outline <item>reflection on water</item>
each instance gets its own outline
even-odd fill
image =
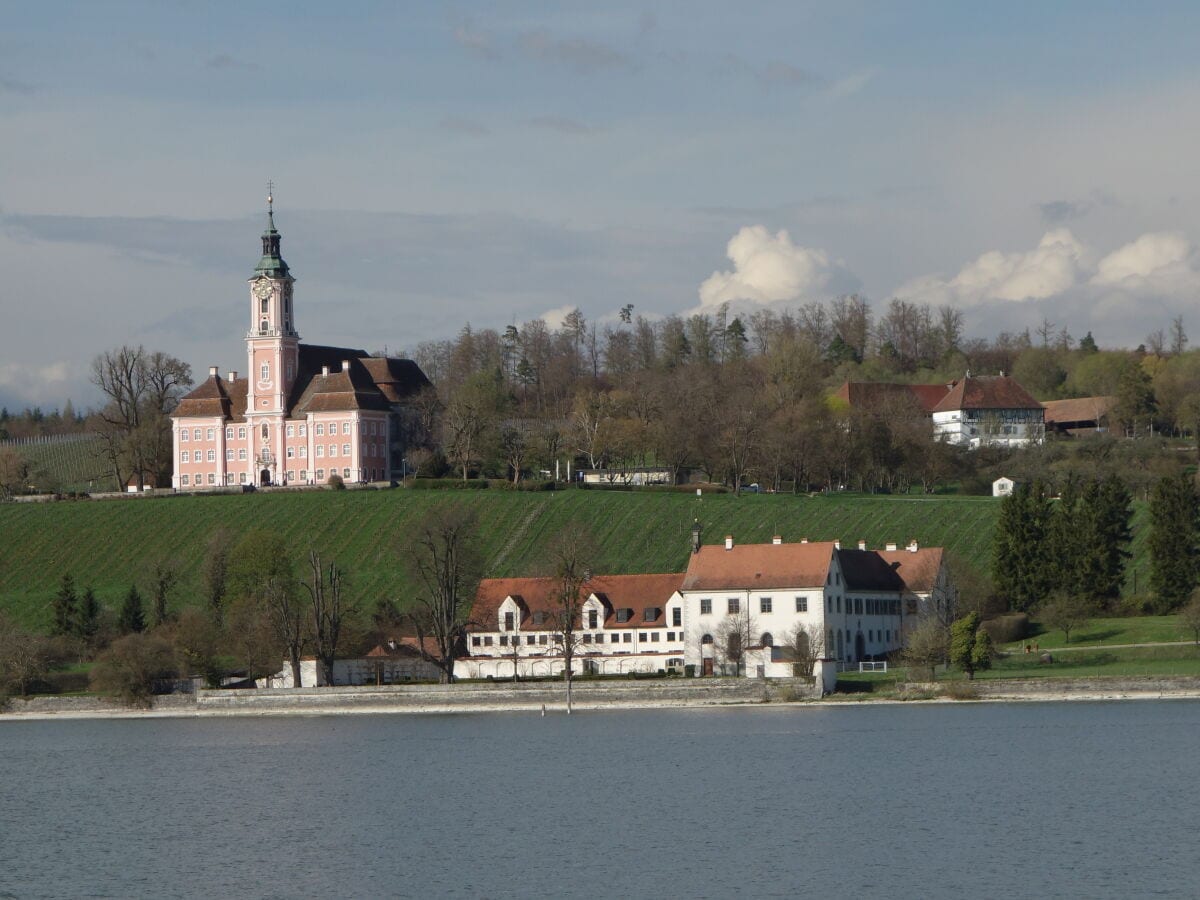
[[[105,721],[0,722],[0,896],[35,897],[557,896],[692,897],[810,895],[928,897],[1193,895],[1200,876],[1193,813],[1200,776],[1200,703],[1166,702],[650,711],[556,715],[374,716]]]

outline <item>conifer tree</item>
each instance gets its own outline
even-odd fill
[[[1087,547],[1087,530],[1086,523],[1089,511],[1086,502],[1086,489],[1081,490],[1078,477],[1069,475],[1052,510],[1050,520],[1050,538],[1055,564],[1048,567],[1047,588],[1076,592],[1079,588],[1081,572],[1084,566]]]
[[[1154,488],[1150,505],[1151,528],[1148,543],[1151,556],[1150,582],[1160,611],[1165,612],[1176,608],[1187,599],[1196,585],[1198,559],[1197,536],[1200,519],[1200,499],[1190,478],[1185,474],[1163,477]]]
[[[142,599],[136,585],[132,585],[123,603],[119,619],[119,628],[123,634],[139,633],[145,630],[145,618]]]
[[[961,669],[966,673],[969,680],[973,679],[976,666],[976,657],[977,633],[979,632],[980,618],[977,613],[972,612],[953,623],[950,630],[950,662]]]
[[[57,635],[72,635],[77,632],[78,616],[78,600],[72,575],[66,572],[62,578],[59,588],[53,600],[53,612],[54,616],[53,633]]]
[[[1051,543],[1051,509],[1041,482],[1035,482],[1031,485],[1021,485],[1008,497],[1003,499],[993,547],[993,577],[998,592],[1016,611],[1026,611],[1053,590],[1056,561]]]
[[[1132,538],[1132,497],[1124,483],[1116,475],[1109,475],[1096,489],[1089,541],[1089,553],[1097,561],[1089,567],[1088,592],[1092,597],[1108,601],[1119,599],[1124,582],[1126,563],[1131,555],[1129,548]]]
[[[100,606],[92,586],[88,586],[85,591],[78,612],[77,635],[86,640],[90,640],[95,637],[99,630]]]

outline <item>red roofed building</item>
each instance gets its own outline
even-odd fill
[[[973,376],[968,373],[963,379],[953,382],[949,391],[932,410],[935,437],[949,443],[969,446],[994,445],[1016,447],[1039,443],[1045,438],[1044,407],[1010,376]]]
[[[349,482],[392,480],[403,456],[407,402],[430,382],[412,360],[371,357],[363,350],[300,343],[293,306],[293,277],[280,252],[280,237],[269,205],[267,229],[262,236],[262,256],[250,280],[249,329],[246,334],[247,372],[243,378],[231,371],[224,380],[213,366],[207,378],[183,398],[173,414],[174,466],[173,488],[185,490],[233,485],[321,484],[334,474]]]

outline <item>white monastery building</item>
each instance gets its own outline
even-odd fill
[[[182,399],[173,414],[174,489],[190,490],[232,485],[324,484],[334,474],[348,482],[389,481],[400,471],[408,419],[406,402],[430,382],[412,360],[369,356],[364,350],[303,344],[297,331],[293,294],[294,279],[280,252],[280,235],[273,222],[272,197],[268,197],[268,225],[262,236],[262,256],[250,279],[246,374],[231,372],[223,379],[214,366],[206,379]]]
[[[972,376],[968,373],[964,378],[951,384],[948,392],[932,410],[935,439],[974,448],[985,445],[1019,447],[1042,443],[1045,432],[1045,408],[1011,376]]]
[[[575,674],[619,674],[666,671],[776,678],[811,673],[794,671],[798,645],[806,649],[803,659],[824,658],[849,663],[885,655],[902,647],[903,634],[921,615],[942,613],[950,596],[942,548],[922,548],[914,541],[902,548],[889,544],[885,550],[843,549],[837,541],[735,545],[731,536],[721,545],[701,546],[697,530],[686,573],[594,576],[584,584],[585,598],[576,624]],[[539,677],[562,674],[564,662],[556,627],[555,581],[551,578],[485,579],[480,585],[466,639],[466,654],[455,663],[457,678]]]

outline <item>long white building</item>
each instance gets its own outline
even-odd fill
[[[902,549],[890,544],[885,550],[843,549],[837,541],[737,545],[730,536],[721,545],[695,546],[686,572],[674,574],[595,576],[584,585],[586,594],[577,623],[575,674],[617,674],[669,671],[699,675],[740,674],[752,677],[783,677],[797,674],[796,659],[831,658],[846,663],[883,656],[902,647],[904,631],[916,618],[947,602],[948,591],[941,548],[921,548],[914,540]],[[466,654],[456,662],[457,678],[541,677],[561,674],[565,666],[556,627],[555,581],[550,578],[485,579],[480,586],[467,635]]]

